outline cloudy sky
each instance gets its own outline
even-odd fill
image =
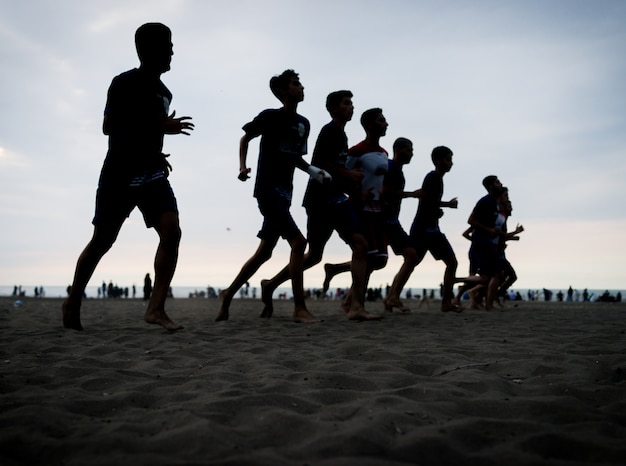
[[[440,224],[456,250],[462,273],[467,271],[468,242],[461,237],[473,205],[483,194],[482,177],[496,173],[509,189],[515,211],[509,225],[523,224],[526,229],[518,243],[512,243],[506,252],[519,274],[518,288],[626,288],[626,182],[626,53],[626,3],[620,0],[418,1],[321,0],[316,2],[170,0],[87,2],[72,0],[0,0],[0,107],[0,215],[2,219],[0,250],[0,285],[68,285],[71,281],[76,258],[90,237],[96,183],[108,143],[100,128],[108,84],[114,76],[138,65],[132,39],[136,28],[144,22],[161,21],[172,27],[175,53],[171,71],[162,77],[175,96],[171,108],[194,119],[196,130],[191,136],[168,136],[165,145],[174,169],[170,179],[179,200],[183,238],[179,264],[173,285],[225,287],[256,248],[261,218],[252,195],[253,183],[237,181],[240,127],[264,108],[279,106],[268,87],[269,77],[291,67],[300,73],[306,96],[298,110],[312,122],[311,149],[320,128],[329,120],[323,104],[329,91],[346,88],[353,90],[357,118],[346,127],[351,144],[363,138],[357,115],[369,107],[382,107],[391,127],[381,144],[388,150],[400,135],[414,140],[415,158],[405,170],[408,188],[416,189],[432,166],[428,154],[435,145],[448,145],[455,152],[453,171],[446,176],[444,199],[459,197],[459,210],[448,210]],[[121,285],[137,284],[152,267],[157,233],[146,229],[137,210],[127,221],[114,248],[97,268],[92,284],[110,280]],[[416,270],[408,286],[416,288],[439,286],[444,267],[429,256]],[[282,242],[271,259],[250,282],[253,286],[282,267],[288,259],[288,245]],[[300,202],[308,176],[296,174],[293,214],[304,232],[306,218]],[[345,261],[350,250],[334,235],[323,261]],[[401,262],[393,257],[386,269],[373,274],[372,286],[390,283]],[[305,274],[306,287],[320,287],[324,272],[320,265]],[[401,220],[408,229],[418,204],[414,199],[404,201]],[[255,170],[258,143],[251,143],[250,166]],[[332,283],[338,286],[348,285],[348,275]]]

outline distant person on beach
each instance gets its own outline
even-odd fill
[[[385,310],[390,313],[395,307],[402,312],[409,312],[410,308],[402,303],[400,295],[410,276],[419,260],[415,247],[411,239],[400,224],[399,217],[402,199],[411,197],[419,199],[423,190],[405,191],[406,182],[403,172],[403,166],[409,164],[413,157],[413,143],[409,139],[401,137],[394,142],[393,149],[393,157],[388,163],[388,171],[384,178],[383,189],[383,207],[385,219],[385,231],[388,242],[395,254],[403,256],[403,263],[395,277],[383,301]]]
[[[249,142],[256,137],[261,136],[254,193],[261,213],[264,219],[262,227],[258,234],[260,242],[257,250],[244,265],[230,286],[219,294],[222,301],[216,321],[227,320],[232,299],[238,291],[270,257],[280,237],[287,240],[291,248],[289,271],[292,282],[294,302],[293,320],[299,323],[316,322],[317,320],[306,307],[303,287],[304,253],[306,246],[306,240],[298,228],[290,212],[293,188],[293,175],[296,167],[306,172],[319,183],[331,182],[332,177],[323,170],[307,163],[302,157],[307,151],[307,141],[310,130],[309,120],[297,113],[298,104],[304,100],[304,88],[297,73],[292,70],[286,70],[281,74],[270,79],[270,89],[283,105],[280,109],[265,109],[250,122],[242,126],[245,133],[241,138],[239,154],[240,166],[238,177],[242,182],[248,180],[251,170],[246,164]]]
[[[355,297],[347,310],[348,318],[354,320],[367,320],[373,318],[364,310],[365,282],[367,263],[367,243],[352,202],[346,194],[346,186],[360,183],[363,176],[361,169],[347,169],[345,165],[348,149],[348,142],[345,130],[346,123],[352,119],[354,108],[351,91],[342,90],[329,93],[326,100],[326,108],[332,119],[320,131],[313,153],[311,163],[332,175],[332,182],[323,185],[312,179],[308,183],[303,202],[308,217],[307,232],[308,250],[304,257],[303,268],[307,270],[321,261],[324,249],[333,232],[337,231],[339,235],[352,249],[351,269],[352,273],[352,287]],[[271,317],[273,310],[272,297],[275,290],[284,282],[290,278],[290,269],[287,265],[273,278],[261,281],[262,291],[261,296],[264,304],[263,317]]]
[[[427,252],[431,253],[436,260],[442,260],[446,266],[442,288],[442,296],[441,311],[446,312],[450,311],[461,312],[461,308],[452,302],[456,271],[458,264],[455,254],[448,240],[439,227],[439,219],[443,214],[442,208],[457,208],[458,204],[457,198],[453,198],[449,201],[442,201],[444,188],[443,179],[444,175],[450,171],[453,165],[452,159],[453,153],[447,146],[438,146],[431,151],[431,160],[435,168],[425,176],[422,186],[422,191],[417,210],[410,232],[410,237],[416,249],[418,258],[417,264],[421,263]]]
[[[363,177],[360,184],[356,184],[352,191],[351,196],[360,218],[368,245],[368,264],[366,274],[365,289],[372,271],[382,269],[386,264],[388,259],[387,246],[381,196],[383,187],[384,177],[388,169],[388,152],[380,146],[380,139],[387,134],[388,123],[381,108],[370,108],[362,113],[360,121],[366,135],[365,139],[349,149],[346,161],[346,167],[350,169],[362,169]],[[328,289],[331,279],[336,275],[352,269],[350,261],[337,264],[325,264],[325,279],[323,285],[324,290]],[[344,301],[344,309],[349,307],[354,294],[349,292]]]
[[[178,330],[184,327],[173,322],[165,312],[165,300],[176,266],[181,233],[176,199],[168,180],[170,166],[162,152],[164,134],[189,134],[194,127],[190,117],[175,117],[176,111],[170,112],[171,93],[161,80],[160,75],[170,70],[173,48],[170,28],[160,23],[147,23],[138,28],[135,35],[136,48],[141,66],[116,76],[110,85],[104,114],[103,131],[109,138],[109,148],[100,176],[96,198],[93,236],[79,257],[70,293],[62,306],[64,327],[82,331],[80,316],[81,299],[97,264],[114,243],[125,220],[136,206],[142,212],[146,226],[154,228],[160,237],[155,259],[155,278],[154,289],[143,317],[147,323],[158,324],[170,331]]]
[[[152,283],[152,281],[149,273],[146,273],[144,280],[143,295],[143,299],[145,300],[149,300],[153,290]]]

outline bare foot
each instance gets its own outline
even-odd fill
[[[481,303],[481,298],[478,293],[479,290],[474,290],[474,289],[467,292],[470,298],[470,308],[473,309],[483,309],[483,307]]]
[[[352,310],[348,312],[348,319],[355,321],[377,321],[382,319],[384,317],[381,315],[373,315],[362,309],[358,310]]]
[[[260,317],[265,318],[270,318],[273,313],[273,301],[272,299],[274,290],[269,287],[270,280],[261,280],[261,297],[264,307]]]
[[[446,303],[442,303],[441,311],[444,312],[450,312],[461,313],[463,310],[460,306],[453,304],[450,302]]]
[[[169,317],[163,309],[152,311],[146,311],[144,318],[145,322],[152,324],[156,324],[160,325],[167,330],[173,332],[184,328],[182,325],[174,323]]]
[[[352,307],[352,290],[350,290],[342,301],[340,306],[343,311],[347,314],[351,311]],[[359,310],[363,310],[362,306],[359,306]]]
[[[462,310],[464,309],[464,308],[462,304],[457,297],[452,300],[452,303],[455,307],[456,306]]]
[[[83,329],[80,320],[80,306],[73,306],[69,304],[68,300],[65,300],[62,305],[62,319],[64,328],[72,329],[82,331]]]
[[[214,321],[223,321],[229,319],[229,308],[231,299],[227,297],[227,290],[222,290],[219,294],[219,298],[222,302],[219,311],[218,315]]]
[[[400,299],[396,298],[392,298],[383,300],[384,308],[386,312],[393,312],[393,308],[397,308],[399,310],[403,313],[407,313],[411,312],[411,309],[403,304]]]
[[[297,323],[315,323],[320,321],[305,308],[295,308],[292,320]]]

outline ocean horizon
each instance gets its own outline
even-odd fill
[[[63,298],[67,296],[67,286],[40,286],[0,285],[0,297],[9,297],[13,296],[34,298],[39,296],[40,291],[43,287],[43,297],[50,298]],[[184,298],[205,299],[209,298],[209,287],[193,286],[171,286],[173,298]],[[538,294],[538,300],[545,301],[543,290],[548,289],[553,293],[551,298],[552,302],[557,300],[556,294],[560,291],[566,294],[567,288],[513,288],[509,291],[519,292],[523,300],[529,300],[529,293]],[[413,300],[419,298],[425,289],[429,294],[434,293],[435,298],[439,298],[439,288],[412,287],[403,289],[401,296],[405,298],[407,293],[410,289]],[[244,288],[236,294],[235,299],[260,299],[261,295],[260,287],[249,286],[247,295]],[[587,289],[591,302],[607,292],[615,297],[619,291],[623,296],[622,290],[608,289]],[[101,286],[88,285],[85,292],[87,299],[102,299]],[[136,285],[134,297],[132,287],[128,287],[128,296],[123,295],[120,299],[141,299],[143,295],[143,286]],[[290,300],[292,296],[291,286],[277,288],[272,296],[275,300],[284,295]],[[584,289],[574,289],[574,301],[583,301],[582,294]],[[332,298],[337,287],[331,286],[327,298]],[[211,287],[216,294],[225,287],[217,287]],[[304,288],[312,292],[317,288]],[[17,287],[18,295],[13,294]],[[383,286],[383,296],[386,291]],[[20,288],[23,294],[19,295]]]

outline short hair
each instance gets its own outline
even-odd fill
[[[165,42],[171,42],[171,30],[165,24],[154,22],[152,23],[146,23],[139,27],[135,33],[135,44],[138,55],[141,61],[145,58],[149,58],[151,54]]]
[[[453,154],[452,150],[445,146],[437,146],[432,150],[431,155],[431,159],[434,163],[443,159],[449,156],[452,156]]]
[[[300,76],[292,69],[287,69],[280,74],[272,77],[269,82],[270,88],[272,92],[278,99],[282,101],[281,97],[280,92],[288,89],[290,83],[293,78],[297,78]]]
[[[383,110],[380,108],[372,108],[363,112],[360,119],[360,122],[364,129],[366,128],[376,120],[377,116],[383,113]]]
[[[345,98],[353,98],[353,93],[348,90],[340,90],[329,93],[326,100],[326,108],[330,113],[334,108],[338,107]]]
[[[495,175],[487,175],[482,181],[483,186],[489,191],[492,188],[494,184],[498,179],[499,178]]]
[[[399,137],[394,141],[393,146],[393,151],[396,152],[396,151],[406,147],[412,146],[412,141],[407,138],[403,137]]]

